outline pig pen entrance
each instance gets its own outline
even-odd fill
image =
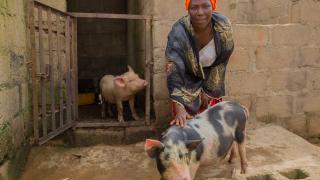
[[[96,0],[90,1],[69,0],[67,5],[69,14],[77,18],[78,65],[78,81],[79,103],[78,111],[79,115],[77,123],[77,127],[94,127],[131,126],[141,126],[150,125],[150,107],[151,102],[150,93],[150,85],[143,91],[136,95],[135,104],[136,110],[140,117],[145,120],[139,121],[134,121],[132,117],[128,102],[124,102],[124,115],[125,123],[117,123],[117,112],[114,104],[112,107],[113,116],[103,119],[101,116],[101,107],[98,96],[100,92],[99,81],[105,74],[120,75],[127,71],[127,65],[130,65],[139,76],[150,82],[150,69],[151,47],[151,30],[150,26],[151,17],[143,15],[131,15],[134,14],[142,14],[142,5],[140,1],[117,0],[107,1]]]

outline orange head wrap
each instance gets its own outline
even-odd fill
[[[213,12],[216,8],[217,2],[217,1],[218,0],[210,0],[212,7]],[[186,10],[189,10],[191,0],[185,0],[185,6]]]

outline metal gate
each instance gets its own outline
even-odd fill
[[[60,11],[35,1],[31,1],[30,16],[30,31],[32,51],[32,69],[33,113],[34,133],[35,141],[40,145],[44,143],[63,132],[72,127],[77,117],[77,71],[77,24],[76,19],[66,13]]]

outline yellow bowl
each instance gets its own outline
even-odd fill
[[[83,93],[79,94],[79,106],[88,105],[94,104],[95,102],[95,94],[93,93]]]

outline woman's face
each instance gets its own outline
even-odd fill
[[[195,29],[202,29],[206,28],[209,24],[210,23],[213,11],[212,10],[212,4],[211,6],[210,0],[191,0],[189,10],[191,21],[192,24]]]

